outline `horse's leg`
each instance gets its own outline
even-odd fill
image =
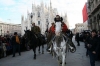
[[[60,56],[58,56],[58,60],[59,66],[61,66],[62,62]]]
[[[50,52],[52,55],[54,59],[54,53],[53,46],[51,44],[51,50]]]
[[[42,45],[42,54],[44,54],[44,45]]]
[[[36,47],[33,48],[34,55],[34,59],[36,59]]]
[[[65,61],[66,56],[65,58],[65,53],[63,53],[62,56],[62,66],[65,66],[66,62]]]

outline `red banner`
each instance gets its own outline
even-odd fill
[[[83,19],[83,23],[87,21],[88,19],[87,8],[87,3],[85,3],[85,4],[82,11]]]

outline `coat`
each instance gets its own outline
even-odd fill
[[[66,32],[68,29],[67,25],[65,24],[63,24],[62,27],[62,32]]]
[[[78,41],[80,40],[79,34],[78,32],[75,36],[75,40]]]
[[[50,33],[55,33],[55,26],[51,26],[49,30]]]
[[[91,51],[96,51],[97,52],[98,51],[98,47],[99,41],[97,36],[93,36],[95,37],[89,37],[86,41],[86,42],[87,49]],[[89,46],[87,46],[88,45],[89,43]]]
[[[16,36],[13,36],[11,40],[11,44],[13,45],[18,44],[16,41]],[[19,40],[20,42],[20,38],[18,36]]]
[[[40,27],[36,26],[35,26],[31,28],[31,31],[36,34],[40,34],[41,32]]]

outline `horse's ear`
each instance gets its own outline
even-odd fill
[[[61,21],[62,23],[63,19],[61,16]]]
[[[56,22],[56,18],[54,18],[55,23]]]
[[[26,32],[25,29],[24,32]]]

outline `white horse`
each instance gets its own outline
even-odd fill
[[[65,61],[66,55],[66,47],[67,49],[66,45],[67,39],[66,40],[63,34],[61,34],[62,27],[61,26],[61,22],[56,22],[55,26],[56,24],[55,31],[55,37],[53,41],[52,40],[53,46],[53,50],[55,54],[56,54],[58,58],[59,64],[62,64],[62,66],[65,66],[65,63],[66,59]]]
[[[61,23],[62,22],[56,22],[55,25],[56,25],[55,30],[55,36],[53,40],[52,41],[53,45],[52,43],[53,49],[52,47],[53,51],[53,55],[54,57],[55,53],[58,58],[59,65],[62,64],[61,66],[65,66],[66,64],[66,55],[67,49],[70,49],[71,52],[75,52],[76,50],[77,49],[73,46],[72,47],[69,39],[69,38],[64,35],[61,31],[62,30]],[[73,45],[75,44],[71,44]]]

